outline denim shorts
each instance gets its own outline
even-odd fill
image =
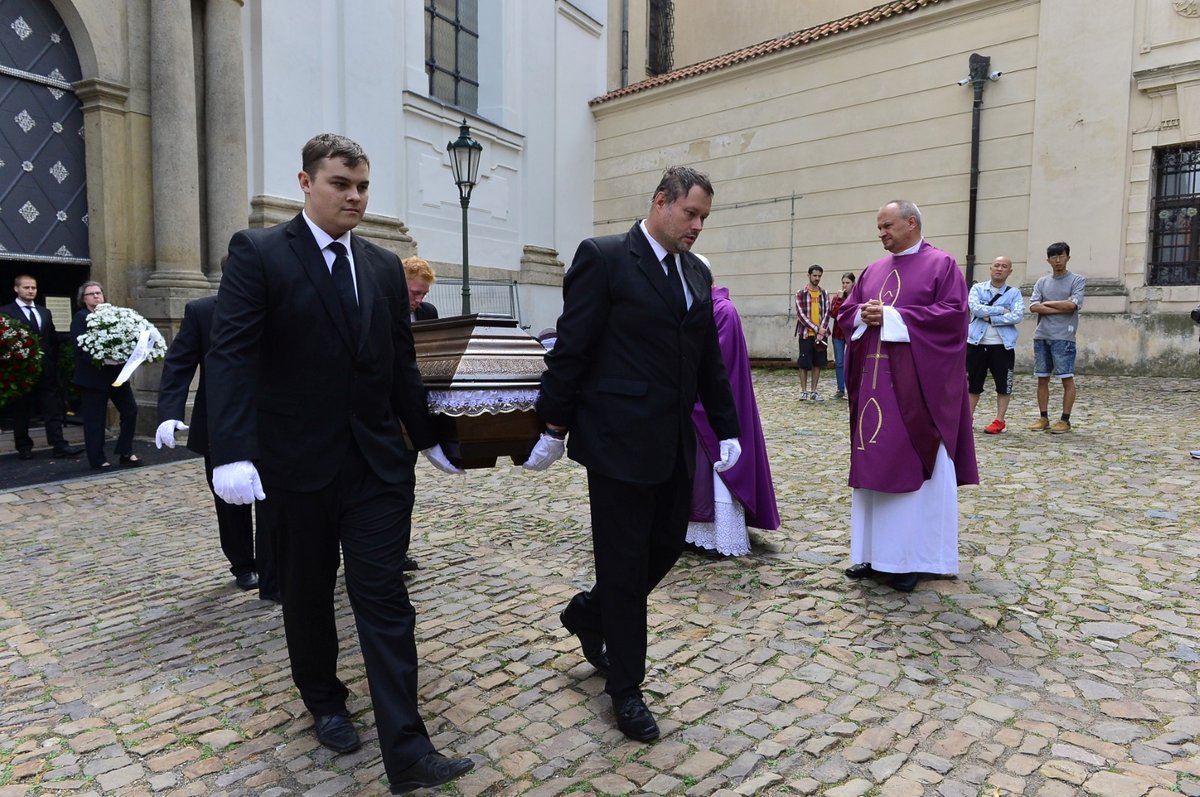
[[[1050,340],[1037,339],[1033,340],[1035,357],[1034,376],[1044,378],[1053,375],[1061,379],[1073,378],[1073,374],[1076,352],[1076,342],[1067,340]]]

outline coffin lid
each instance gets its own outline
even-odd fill
[[[500,388],[527,389],[536,390],[545,367],[544,358],[546,350],[536,339],[520,328],[516,319],[503,315],[479,313],[415,322],[412,326],[416,349],[417,365],[426,387],[432,390],[486,390]]]

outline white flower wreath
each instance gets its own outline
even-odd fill
[[[102,302],[86,318],[87,331],[78,337],[78,347],[97,363],[122,363],[129,359],[143,331],[147,329],[152,344],[145,361],[150,362],[162,359],[166,352],[165,340],[154,326],[134,310]]]

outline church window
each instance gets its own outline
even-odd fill
[[[425,60],[430,96],[472,113],[477,110],[479,86],[478,61],[479,38],[478,27],[478,0],[425,0]]]
[[[1200,143],[1194,143],[1157,149],[1154,154],[1153,191],[1150,226],[1150,252],[1148,281],[1149,285],[1200,285]]]

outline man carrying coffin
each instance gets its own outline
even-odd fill
[[[355,616],[384,766],[393,795],[443,785],[473,768],[470,758],[450,759],[437,752],[419,713],[415,613],[402,577],[403,545],[397,528],[412,506],[414,472],[401,429],[438,469],[456,473],[439,446],[417,366],[409,319],[408,291],[398,256],[353,233],[368,208],[370,161],[359,144],[339,134],[320,134],[304,145],[298,181],[305,198],[302,212],[282,225],[239,232],[232,237],[215,310],[206,373],[214,493],[231,505],[263,501],[261,511],[276,536],[277,568],[291,671],[321,744],[339,754],[356,751],[361,742],[347,712],[348,689],[338,675],[338,634],[334,598],[339,567],[344,562],[346,590]]]

